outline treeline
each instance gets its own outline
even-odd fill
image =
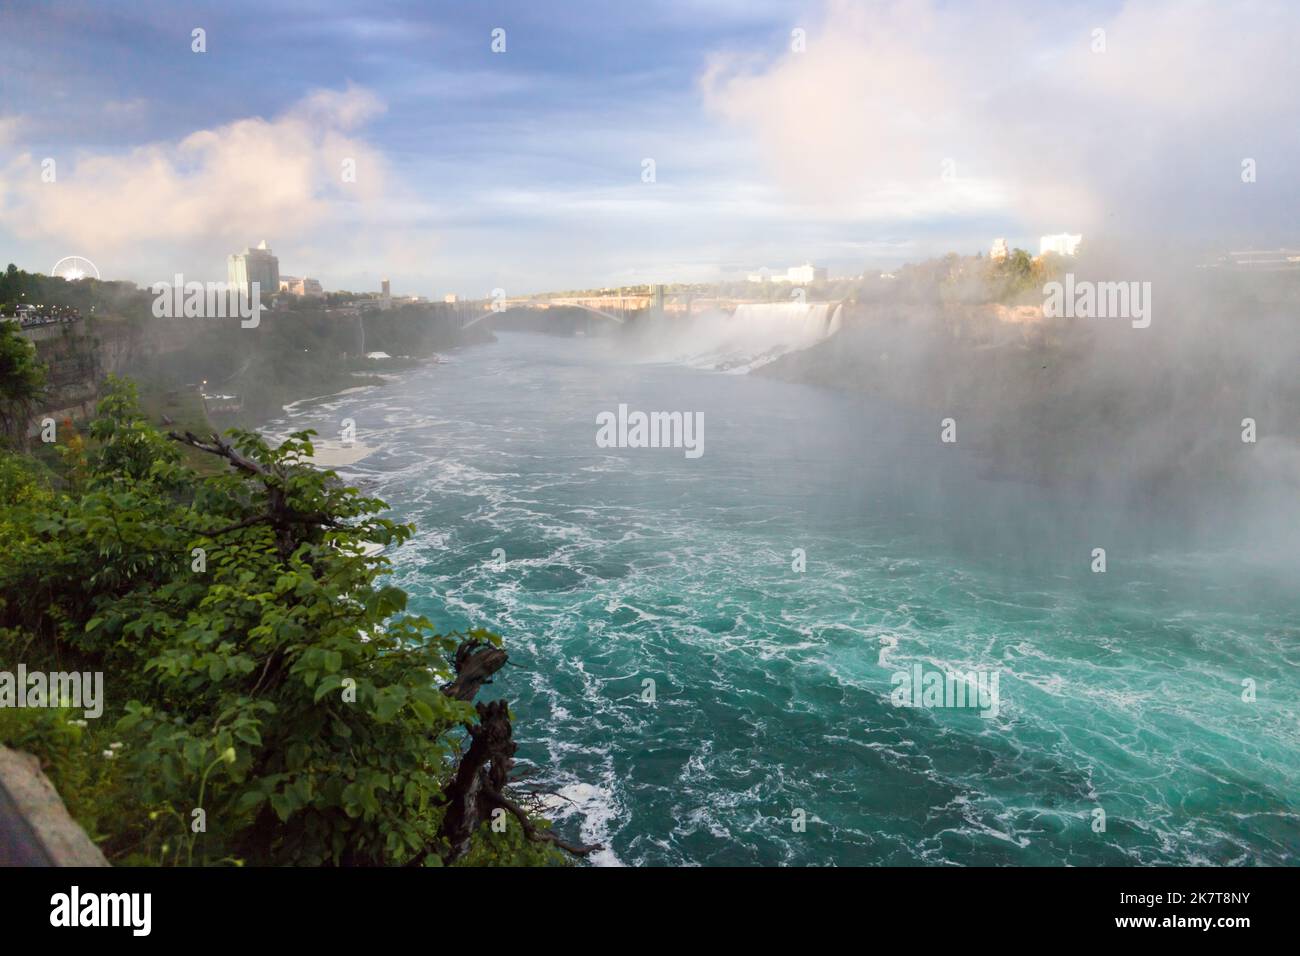
[[[740,279],[705,283],[672,283],[663,285],[666,297],[731,298],[783,302],[802,296],[808,301],[872,302],[895,299],[1014,304],[1028,299],[1047,282],[1060,277],[1071,260],[1052,253],[1036,257],[1018,247],[1000,260],[982,255],[964,256],[954,253],[913,264],[906,264],[891,273],[867,269],[861,276],[824,279],[800,285],[779,281],[755,282]],[[553,295],[570,297],[612,295],[652,295],[656,286],[644,284],[624,287],[565,291]]]
[[[12,314],[19,304],[50,305],[76,309],[83,316],[111,314],[143,318],[149,315],[153,294],[129,282],[87,279],[71,283],[60,277],[26,272],[11,262],[0,276],[0,314]]]
[[[27,424],[33,410],[43,397],[48,370],[38,359],[35,348],[20,335],[15,323],[0,321],[0,450],[6,446],[19,447],[25,445]]]

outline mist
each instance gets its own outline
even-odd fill
[[[1300,286],[1293,272],[1246,271],[1206,256],[1094,241],[1074,257],[1046,256],[1017,287],[987,256],[950,256],[905,267],[895,279],[863,278],[852,283],[798,289],[795,301],[678,311],[621,326],[596,321],[590,334],[612,339],[621,360],[674,363],[736,375],[748,374],[867,395],[875,408],[913,421],[907,440],[941,442],[941,422],[953,420],[956,446],[976,457],[978,479],[1054,489],[1066,508],[1110,515],[1115,527],[1174,526],[1186,547],[1238,547],[1294,565],[1294,529],[1300,521],[1300,376]],[[1106,284],[1125,283],[1125,295],[1109,303],[1124,306],[1130,286],[1135,297],[1123,315],[1051,314],[1049,287],[1055,281],[1070,289],[1100,289],[1095,310],[1107,310]],[[1029,534],[1015,515],[1005,515],[1009,527]]]

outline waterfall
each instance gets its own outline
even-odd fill
[[[834,335],[840,329],[842,308],[839,304],[790,302],[739,305],[732,314],[713,312],[693,318],[676,341],[673,359],[695,367],[709,368],[736,373],[743,373],[766,364],[787,353],[808,348]]]

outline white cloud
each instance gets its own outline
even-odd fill
[[[351,86],[344,91],[318,90],[275,119],[248,118],[191,133],[178,141],[147,144],[123,153],[86,153],[58,159],[56,182],[42,182],[40,157],[23,153],[3,168],[0,211],[8,229],[23,240],[75,250],[97,262],[188,261],[211,262],[209,275],[222,272],[226,254],[266,237],[282,247],[337,232],[352,231],[394,191],[384,156],[353,133],[356,128],[382,110],[382,104],[369,92]],[[344,161],[355,162],[356,182],[344,182]]]
[[[1129,4],[1106,17],[1078,8],[1035,8],[1031,13],[1021,4],[942,5],[916,0],[861,5],[832,0],[821,22],[808,25],[807,50],[756,63],[723,53],[714,58],[700,79],[706,107],[748,134],[774,182],[795,202],[898,207],[889,197],[962,217],[1002,202],[1004,212],[1043,229],[1133,226],[1153,218],[1153,195],[1181,191],[1191,208],[1214,191],[1236,188],[1236,163],[1208,169],[1188,160],[1207,144],[1247,154],[1269,142],[1293,151],[1296,142],[1278,131],[1297,106],[1298,69],[1290,45],[1300,29],[1300,11],[1293,5],[1226,2],[1212,4],[1165,0]],[[1106,30],[1106,53],[1091,51],[1095,28]],[[939,173],[950,158],[958,179],[947,183]]]

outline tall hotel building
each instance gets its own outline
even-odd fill
[[[228,284],[251,294],[251,285],[255,282],[259,284],[259,293],[269,295],[280,290],[280,279],[278,259],[268,247],[266,240],[263,240],[256,249],[246,248],[243,253],[233,254],[228,257]]]

